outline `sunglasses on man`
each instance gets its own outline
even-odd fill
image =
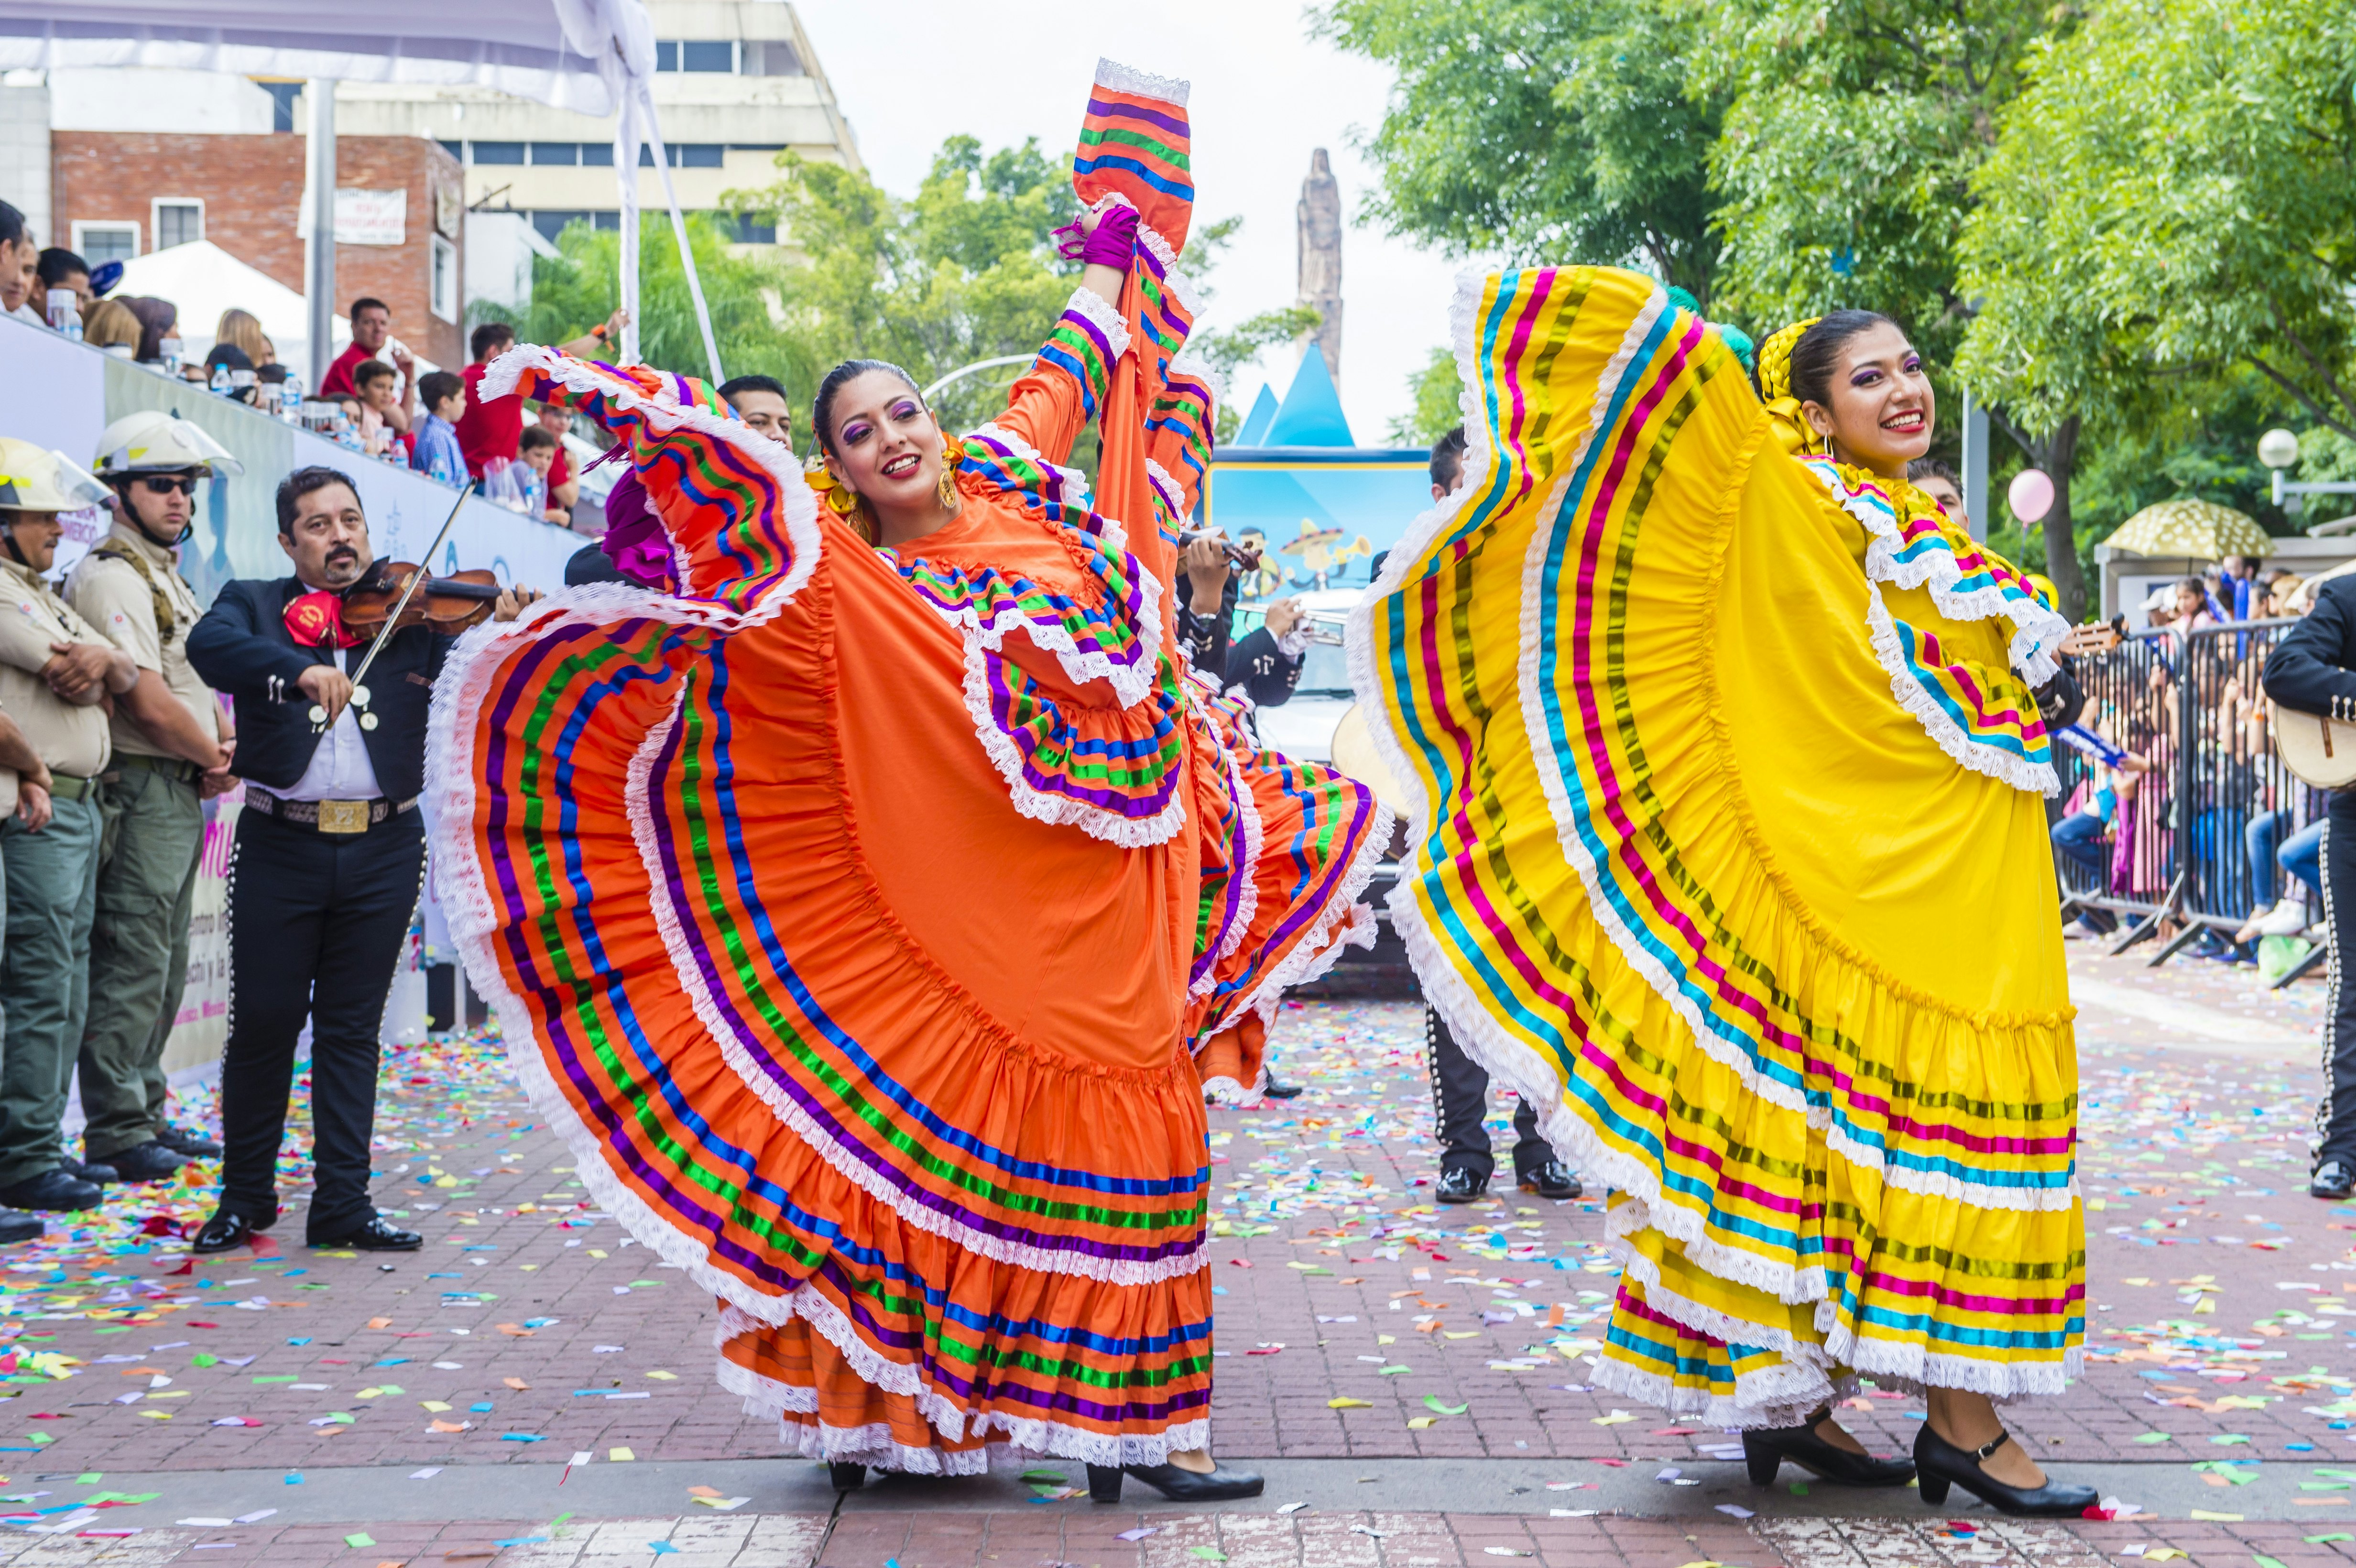
[[[151,494],[167,495],[177,491],[193,497],[201,480],[197,475],[169,475],[153,476],[142,475],[139,481]]]

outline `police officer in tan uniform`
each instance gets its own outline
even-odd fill
[[[6,893],[5,945],[0,945],[0,1016],[5,1016],[5,1046],[0,1046],[0,1203],[28,1210],[75,1211],[97,1206],[102,1189],[66,1168],[61,1125],[88,1006],[89,961],[102,827],[99,797],[112,750],[104,700],[130,690],[139,675],[134,660],[105,641],[44,582],[62,531],[59,514],[104,496],[104,490],[59,455],[16,440],[0,440],[0,708],[12,715],[49,773],[50,820],[37,830],[22,814],[0,822],[0,869]],[[67,481],[88,487],[70,496]]]
[[[241,472],[241,465],[197,425],[162,411],[146,410],[115,421],[102,437],[93,467],[114,490],[115,517],[109,533],[72,571],[65,597],[90,624],[138,665],[138,679],[115,700],[112,721],[113,759],[105,780],[90,983],[91,1001],[79,1053],[85,1158],[131,1182],[167,1179],[190,1157],[220,1155],[220,1145],[168,1123],[163,1054],[178,1013],[187,967],[193,897],[205,828],[204,798],[230,787],[230,731],[220,703],[188,664],[185,642],[203,609],[177,570],[177,548],[190,533],[198,492],[212,474]]]

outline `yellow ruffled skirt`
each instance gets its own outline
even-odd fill
[[[2019,572],[1943,525],[1916,492],[1784,453],[1734,357],[1706,325],[1628,272],[1561,268],[1467,282],[1456,315],[1467,386],[1470,481],[1396,549],[1350,632],[1354,675],[1394,772],[1423,803],[1394,912],[1430,998],[1472,1052],[1546,1112],[1548,1141],[1612,1189],[1608,1220],[1624,1278],[1595,1382],[1730,1426],[1792,1424],[1864,1372],[1884,1386],[1974,1389],[2002,1399],[2061,1392],[2083,1339],[2083,1239],[2074,1157],[2077,1073],[2042,796],[2053,775],[2033,699],[2013,667],[2042,680],[2065,624],[2038,603]]]

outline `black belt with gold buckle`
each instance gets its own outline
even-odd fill
[[[244,797],[247,807],[296,825],[315,827],[322,833],[342,835],[359,834],[416,806],[416,797],[397,804],[384,797],[354,801],[296,801],[281,798],[249,785]]]

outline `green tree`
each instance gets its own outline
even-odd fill
[[[1661,0],[1335,0],[1315,15],[1315,28],[1339,47],[1390,65],[1398,80],[1382,123],[1365,144],[1382,176],[1365,214],[1396,232],[1430,241],[1458,254],[1501,250],[1514,260],[1642,265],[1709,303],[1720,250],[1711,228],[1707,162],[1719,127],[1719,94],[1687,92],[1684,60],[1692,45],[1691,28]]]
[[[1994,146],[2001,107],[2013,96],[2022,53],[2071,10],[2050,0],[1728,0],[1714,7],[1692,53],[1694,90],[1725,95],[1728,105],[1709,164],[1727,252],[1720,280],[1731,310],[1763,331],[1840,306],[1879,309],[1905,324],[1922,347],[1943,363],[1961,329],[1954,242],[1972,202],[1971,177]]]
[[[2215,410],[2296,404],[2328,429],[2356,435],[2356,113],[2350,103],[2356,37],[2344,12],[2272,0],[2130,0],[2103,8],[2083,29],[2040,43],[1997,149],[1975,183],[1980,205],[1962,231],[1963,291],[1981,300],[1958,368],[2025,431],[2060,437],[2100,422],[2131,451],[2142,431],[2213,429]],[[2062,507],[2046,527],[2048,557],[2062,552],[2072,519]],[[2189,479],[2201,442],[2174,468]],[[2246,483],[2247,452],[2229,455]]]
[[[1034,141],[986,155],[976,138],[955,135],[943,144],[912,201],[895,201],[862,172],[781,153],[779,180],[765,189],[729,193],[731,204],[772,217],[793,253],[776,279],[782,314],[809,368],[793,386],[809,389],[826,367],[853,357],[883,358],[903,366],[923,385],[977,360],[1027,354],[1040,345],[1075,286],[1077,268],[1056,258],[1052,232],[1077,213],[1066,162],[1043,154]],[[1004,389],[1023,367],[1014,365],[961,379],[943,392],[938,411],[952,429],[978,425],[1001,406]]]
[[[770,313],[776,278],[767,265],[733,251],[733,226],[715,214],[694,213],[686,217],[691,245],[724,370],[730,376],[751,372],[777,375],[790,386],[806,368],[806,356]],[[556,237],[557,257],[535,257],[531,304],[519,313],[478,301],[473,313],[477,319],[505,321],[525,342],[557,343],[570,340],[606,318],[618,304],[620,234],[575,221]],[[666,214],[643,215],[640,237],[639,356],[647,363],[666,371],[704,378],[710,369],[676,245]]]
[[[1462,421],[1462,379],[1454,354],[1447,347],[1434,347],[1426,365],[1410,379],[1411,411],[1391,420],[1386,434],[1396,446],[1430,445]]]

